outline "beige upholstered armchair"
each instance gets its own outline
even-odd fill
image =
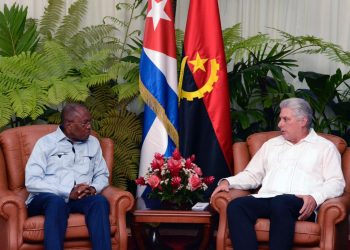
[[[337,147],[342,156],[342,167],[346,183],[345,192],[341,197],[330,199],[323,203],[320,207],[316,223],[303,221],[298,221],[296,224],[293,250],[307,250],[326,250],[337,249],[348,250],[348,216],[350,209],[350,149],[342,138],[333,135],[325,134],[319,134],[334,143]],[[213,197],[212,205],[219,214],[219,222],[216,243],[216,250],[224,250],[232,249],[232,245],[229,237],[226,214],[226,208],[229,201],[241,196],[250,194],[250,191],[236,190],[230,190],[230,193],[223,192],[219,193]],[[271,138],[279,135],[279,131],[265,132],[255,134],[248,137],[246,142],[238,142],[233,145],[233,152],[234,166],[233,173],[236,174],[244,169],[253,155],[254,155],[264,142]],[[269,233],[269,219],[259,218],[255,226],[257,237],[259,244],[259,249],[268,249]]]
[[[30,250],[43,249],[43,239],[44,233],[43,229],[44,221],[44,216],[27,217],[27,210],[25,205],[25,201],[28,195],[24,182],[25,165],[37,140],[44,135],[56,130],[57,125],[33,125],[9,129],[0,133],[0,249],[7,250],[32,249]],[[134,198],[129,192],[121,190],[113,186],[109,186],[101,192],[108,200],[110,204],[111,240],[113,249],[118,249],[127,250],[126,212],[132,208],[134,203]],[[84,220],[84,216],[80,214],[71,214],[68,221],[68,226],[64,245],[65,249],[91,249],[87,228]],[[114,147],[111,139],[104,138],[100,138],[103,155],[111,173],[113,162],[113,151]]]

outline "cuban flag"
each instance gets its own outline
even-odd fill
[[[139,86],[141,95],[145,103],[144,114],[143,138],[139,171],[139,176],[144,176],[153,159],[155,153],[160,153],[166,156],[171,156],[172,152],[178,145],[178,101],[177,78],[176,43],[175,37],[174,20],[171,0],[148,0],[148,7],[144,33],[143,46],[140,63],[140,81]],[[147,191],[144,186],[138,186],[137,193],[137,197],[143,197],[147,203],[146,195]],[[151,205],[146,203],[147,208]]]

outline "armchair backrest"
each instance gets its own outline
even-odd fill
[[[271,131],[267,132],[263,132],[257,133],[251,135],[247,138],[246,142],[238,142],[233,144],[233,164],[234,168],[233,170],[233,174],[243,171],[251,159],[254,155],[266,141],[281,134],[279,131]],[[344,139],[334,135],[321,133],[317,133],[321,136],[333,142],[339,151],[342,156],[342,167],[344,176],[346,183],[345,192],[350,192],[350,149],[347,145]]]
[[[37,140],[41,137],[56,130],[58,125],[50,125],[46,124],[44,125],[32,125],[8,129],[0,133],[0,189],[8,189],[18,193],[26,192],[24,182],[25,176],[25,167],[30,155]],[[103,154],[110,172],[111,173],[113,164],[113,143],[111,139],[104,138],[100,139],[100,143],[102,148]],[[97,137],[96,133],[93,134]],[[111,179],[111,174],[110,175],[110,181]]]

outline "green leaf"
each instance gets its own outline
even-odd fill
[[[24,90],[18,89],[14,89],[10,91],[9,92],[8,96],[9,98],[12,106],[14,110],[16,116],[23,118],[27,117],[30,113],[31,108],[30,108],[28,104],[30,103],[31,99],[31,91],[27,89],[22,89]]]
[[[39,31],[42,36],[42,42],[44,42],[47,40],[51,40],[51,39],[57,28],[60,23],[62,13],[64,12],[65,2],[64,0],[48,0],[48,5],[45,9],[44,13],[40,20]]]
[[[58,28],[56,33],[55,36],[56,39],[64,44],[72,37],[76,34],[78,30],[82,20],[87,11],[87,4],[88,4],[87,0],[78,0],[72,3],[68,10],[68,15],[64,16],[63,19],[62,23]]]
[[[30,25],[26,25],[27,9],[14,3],[10,9],[9,9],[5,3],[3,12],[0,11],[0,56],[14,56],[26,51],[34,51],[35,48],[38,42],[38,34],[36,24],[32,21]]]
[[[10,120],[13,113],[12,106],[11,108],[10,100],[7,96],[0,93],[0,127],[2,127],[9,123],[9,119]]]

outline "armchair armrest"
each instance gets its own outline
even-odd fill
[[[251,194],[249,191],[245,190],[232,189],[228,192],[220,192],[216,194],[212,197],[211,204],[211,205],[219,214],[219,221],[217,235],[216,245],[216,249],[224,249],[224,244],[226,237],[227,233],[228,235],[227,228],[227,214],[226,209],[229,202],[234,199],[240,197],[245,196]]]
[[[102,191],[102,195],[106,197],[110,204],[110,215],[116,223],[118,228],[120,244],[120,250],[127,250],[127,245],[123,245],[127,243],[127,237],[128,237],[126,229],[126,212],[131,210],[134,204],[134,198],[131,193],[112,186],[108,186]]]
[[[343,229],[338,228],[337,224],[344,222],[342,226],[347,235],[348,230],[348,226],[347,217],[350,210],[350,194],[344,193],[341,197],[334,198],[327,200],[321,205],[318,213],[317,222],[320,226],[321,230],[321,240],[320,244],[322,249],[333,249],[335,242],[335,237],[337,229],[341,230]]]
[[[326,223],[327,220],[332,220],[334,224],[335,224],[343,220],[347,215],[350,210],[350,194],[343,194],[342,196],[326,200],[323,204],[321,204],[318,215],[318,223],[322,225],[322,224]]]
[[[232,189],[231,188],[229,192],[220,192],[218,193],[212,197],[212,202],[211,204],[214,209],[219,213],[223,212],[223,210],[226,214],[226,208],[229,202],[234,199],[240,197],[245,196],[250,194],[252,193],[246,190]]]
[[[18,249],[23,239],[22,238],[23,228],[24,222],[27,217],[27,208],[25,204],[25,199],[21,196],[14,193],[8,190],[1,190],[0,193],[0,241],[6,249]]]

